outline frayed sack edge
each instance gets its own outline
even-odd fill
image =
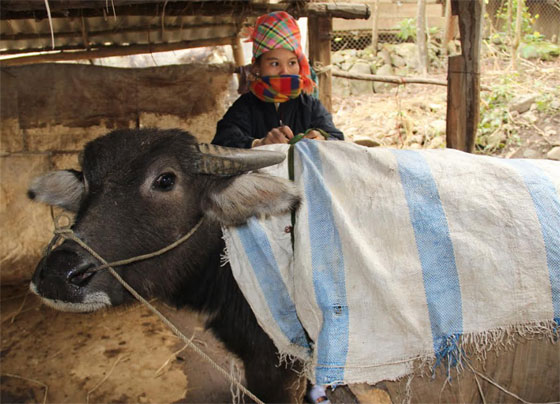
[[[416,376],[434,378],[436,373],[440,369],[444,369],[447,375],[446,383],[451,380],[451,370],[455,369],[458,374],[465,370],[474,372],[470,363],[470,359],[477,359],[483,362],[487,359],[489,351],[499,355],[499,353],[513,350],[519,343],[530,340],[539,340],[548,339],[552,344],[557,343],[560,338],[560,319],[555,319],[526,324],[509,326],[480,332],[476,332],[460,335],[456,334],[443,339],[439,352],[420,356],[390,363],[359,367],[361,375],[367,374],[367,368],[378,368],[395,364],[410,364],[409,371],[389,379],[374,380],[365,376],[360,379],[337,381],[328,384],[334,387],[343,384],[365,383],[373,385],[383,381],[399,381],[407,377],[407,397],[411,394],[410,387],[412,378]],[[281,357],[302,360],[304,364],[304,374],[312,382],[316,364],[309,359],[304,361],[299,355],[281,354]],[[347,367],[347,369],[358,369],[358,367]]]

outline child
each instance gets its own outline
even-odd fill
[[[306,138],[318,140],[333,139],[344,140],[344,135],[334,125],[330,114],[318,100],[312,96],[314,83],[311,78],[309,63],[301,48],[301,36],[296,20],[286,12],[281,11],[264,15],[258,18],[249,38],[253,43],[252,72],[254,76],[250,83],[250,91],[237,99],[217,125],[217,131],[212,143],[224,146],[243,148],[250,148],[273,143],[286,143],[297,134],[304,133]],[[315,385],[308,390],[307,399],[313,403],[329,404],[323,386]]]
[[[310,76],[310,69],[308,61],[301,48],[301,36],[296,20],[286,12],[280,11],[261,16],[257,19],[255,27],[251,30],[249,40],[253,42],[253,51],[252,68],[254,76],[250,83],[250,91],[237,99],[218,123],[216,134],[212,143],[224,146],[248,148],[275,143],[287,143],[295,135],[306,132],[305,138],[320,140],[344,138],[343,134],[334,125],[330,114],[319,101],[311,95],[314,83]]]

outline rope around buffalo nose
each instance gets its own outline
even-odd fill
[[[113,266],[120,266],[147,259],[163,254],[176,247],[185,241],[193,235],[203,222],[203,216],[192,229],[187,234],[168,246],[155,252],[134,257],[124,260],[109,263],[105,260],[83,241],[77,237],[70,227],[55,228],[55,240],[60,237],[74,241],[104,265],[95,268],[94,272],[103,269],[107,269],[116,280],[139,301],[143,304],[171,329],[173,333],[211,365],[216,370],[224,376],[229,382],[233,384],[242,392],[258,404],[265,404],[260,400],[235,378],[217,364],[214,360],[198,347],[188,338],[169,320],[159,311],[135,290],[114,270]]]

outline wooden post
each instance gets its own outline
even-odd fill
[[[239,36],[236,36],[233,40],[231,45],[233,54],[234,60],[236,67],[240,67],[245,65],[245,60],[242,45]]]
[[[446,137],[446,147],[465,151],[472,152],[467,137],[465,121],[463,118],[466,117],[466,100],[463,96],[464,92],[463,86],[467,84],[463,81],[463,75],[462,71],[464,64],[464,57],[460,55],[448,57],[448,77],[447,100]]]
[[[452,0],[452,13],[459,16],[459,23],[462,54],[458,56],[449,57],[448,64],[448,90],[447,113],[447,126],[446,135],[447,147],[469,152],[473,152],[479,120],[480,96],[480,68],[479,64],[480,46],[481,2],[482,0],[463,1],[459,0]]]
[[[416,37],[416,41],[418,50],[418,70],[420,74],[425,76],[428,72],[428,51],[426,35],[426,0],[418,0],[417,5]]]
[[[379,0],[375,0],[373,4],[372,19],[372,45],[373,55],[377,55],[378,38],[379,32],[378,34],[379,8]]]
[[[309,16],[308,21],[308,33],[309,55],[311,66],[324,67],[330,67],[331,61],[331,52],[330,47],[332,27],[332,17]],[[318,79],[319,77],[319,99],[328,111],[332,111],[332,74],[329,68],[321,72],[319,68],[315,70],[319,70]]]
[[[517,7],[516,12],[516,21],[515,26],[514,39],[511,50],[511,64],[513,69],[519,70],[518,59],[518,54],[517,56],[519,46],[521,43],[521,30],[523,10],[525,6],[525,0],[517,0],[516,7]]]
[[[441,50],[444,55],[448,55],[451,53],[453,53],[450,48],[450,43],[452,43],[456,33],[456,22],[457,16],[452,16],[451,11],[451,0],[445,0],[444,22],[444,26],[442,36]],[[453,44],[453,49],[455,48]]]

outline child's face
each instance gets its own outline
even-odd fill
[[[254,71],[263,76],[286,75],[295,75],[299,74],[299,66],[298,59],[294,52],[281,48],[266,52],[260,56],[259,63],[255,64]]]

